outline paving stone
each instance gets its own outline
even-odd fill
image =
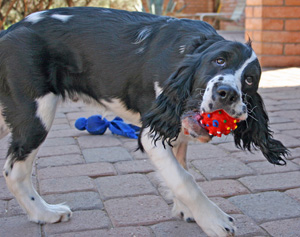
[[[212,201],[224,211],[225,213],[230,214],[241,214],[242,212],[234,205],[228,200],[224,198],[220,197],[211,197],[210,200]]]
[[[81,164],[85,163],[83,157],[79,154],[71,154],[67,155],[51,156],[45,157],[41,157],[36,160],[36,164],[38,169],[49,167],[65,166],[70,165]]]
[[[86,211],[80,211],[74,212],[72,217],[69,222],[64,222],[53,224],[45,224],[44,228],[46,235],[47,236],[51,234],[66,233],[81,231],[96,229],[103,228],[107,228],[111,226],[110,220],[109,219],[104,211],[98,210],[90,210]]]
[[[122,144],[124,148],[126,148],[135,160],[136,159],[149,159],[149,158],[146,152],[144,152],[144,153],[139,150],[137,150],[138,146],[137,141],[129,141],[131,142],[126,142]]]
[[[281,126],[282,125],[286,124],[287,123],[291,123],[293,122],[292,119],[286,117],[272,116],[272,114],[270,114],[269,119],[271,126],[271,131],[279,129]],[[275,126],[275,124],[278,125],[280,126]]]
[[[164,222],[151,226],[152,229],[156,237],[177,237],[182,236],[201,237],[205,237],[207,236],[202,230],[196,223],[188,223],[184,221],[178,220],[176,221],[172,221]]]
[[[86,176],[81,176],[77,177],[66,177],[62,178],[52,179],[41,180],[40,183],[40,193],[43,195],[49,194],[64,193],[72,192],[89,191],[96,191],[94,184],[92,179]]]
[[[67,119],[70,120],[77,120],[79,118],[84,117],[82,118],[87,118],[91,116],[99,114],[100,113],[95,114],[95,110],[93,109],[91,110],[89,110],[77,112],[71,112],[66,114]]]
[[[266,159],[262,154],[260,151],[253,151],[253,154],[247,151],[242,151],[240,152],[232,153],[232,157],[235,158],[236,158],[246,164],[253,162],[264,161],[266,161]]]
[[[0,217],[5,215],[6,213],[7,215],[8,209],[7,211],[8,207],[7,209],[8,203],[8,201],[2,200],[0,200]]]
[[[99,190],[101,197],[105,200],[112,198],[132,196],[151,194],[157,194],[157,191],[146,177],[146,176],[139,174],[131,174],[129,175],[124,175],[109,177],[105,177],[96,179],[95,182]]]
[[[11,138],[11,135],[8,135],[6,136],[1,139],[0,140],[0,149],[2,149],[6,151],[8,148],[9,142]]]
[[[237,231],[236,236],[252,237],[255,236],[268,236],[265,232],[265,231],[260,228],[251,218],[245,215],[238,214],[234,214],[231,216],[235,219],[235,223],[237,227]]]
[[[0,218],[0,227],[1,225],[0,232],[0,236],[5,237],[21,237],[19,236],[26,237],[36,237],[41,236],[40,225],[30,222],[26,216],[16,216],[12,217],[6,217]]]
[[[6,160],[7,150],[8,149],[3,149],[5,150],[0,150],[0,159],[2,160]]]
[[[4,178],[0,177],[0,200],[9,200],[13,198],[13,196],[8,189]]]
[[[197,182],[204,181],[206,180],[204,176],[197,170],[195,169],[197,168],[192,167],[188,167],[188,171],[194,178]],[[190,163],[188,163],[188,166],[190,166]]]
[[[300,236],[300,227],[299,229],[300,223],[300,218],[295,218],[293,219],[283,220],[279,220],[265,223],[261,225],[271,236],[276,236],[293,237]]]
[[[265,174],[276,173],[285,172],[296,171],[300,170],[300,166],[288,161],[286,166],[282,166],[274,165],[268,162],[269,161],[266,161],[262,162],[254,162],[247,165],[252,168],[254,170],[259,174]]]
[[[64,232],[63,237],[86,237],[97,236],[102,237],[100,236],[111,237],[153,237],[152,231],[151,231],[149,227],[140,226],[138,227],[123,227],[107,229],[103,229],[86,231],[79,232],[65,233]],[[48,237],[61,237],[61,234],[56,234],[55,235],[51,235]]]
[[[300,145],[300,140],[291,136],[283,134],[276,134],[274,137],[275,139],[280,141],[287,147],[291,148],[295,147],[299,147]]]
[[[297,148],[294,148],[290,149],[291,155],[290,153],[290,157],[287,157],[291,159],[300,157],[300,147]]]
[[[98,148],[84,149],[82,152],[85,159],[88,163],[97,162],[115,162],[127,160],[132,160],[132,158],[130,154],[129,154],[127,150],[121,147],[108,147],[106,148]]]
[[[160,185],[157,189],[160,195],[165,201],[166,203],[170,205],[171,204],[173,204],[173,195],[170,189],[164,185],[162,184],[160,184]]]
[[[66,117],[62,117],[64,118],[55,118],[54,122],[53,120],[53,125],[65,124],[69,124],[69,123]]]
[[[292,162],[298,165],[300,165],[300,158],[299,158],[292,160]]]
[[[231,154],[235,152],[237,152],[241,150],[239,149],[235,146],[234,142],[229,142],[231,143],[223,143],[218,145],[218,148],[224,149],[225,150]]]
[[[121,144],[120,140],[115,136],[110,134],[106,134],[102,136],[96,135],[89,135],[78,137],[78,142],[81,149],[92,148],[107,147],[116,146],[120,146]]]
[[[42,146],[43,147],[50,147],[48,146],[52,147],[68,145],[76,145],[76,140],[74,138],[70,137],[64,137],[62,138],[54,138],[46,139]]]
[[[62,130],[70,129],[71,128],[69,124],[53,124],[51,127],[51,131],[55,131]]]
[[[276,190],[286,190],[288,189],[300,187],[300,172],[289,172],[287,173],[282,173],[270,174],[254,176],[244,177],[239,179],[240,183],[241,182],[253,192],[265,191]]]
[[[37,155],[38,157],[53,156],[57,155],[74,154],[80,154],[80,150],[78,146],[76,145],[67,145],[63,146],[55,146],[55,148],[51,147],[41,147]]]
[[[205,160],[196,160],[191,163],[201,172],[202,176],[203,175],[209,180],[215,179],[230,178],[237,178],[242,176],[249,175],[254,173],[255,172],[240,161],[237,160],[232,158],[225,158],[223,157],[221,158]]]
[[[207,181],[198,183],[199,185],[207,196],[212,197],[228,197],[237,195],[246,194],[250,193],[248,189],[246,188],[236,180],[214,180],[212,181]]]
[[[104,202],[105,208],[114,226],[117,227],[132,225],[149,225],[158,223],[158,222],[170,220],[172,219],[171,214],[171,210],[162,198],[158,196],[150,195],[145,196],[131,197],[125,198],[111,199]]]
[[[57,204],[64,203],[70,207],[72,211],[85,210],[92,210],[101,209],[103,208],[103,204],[98,193],[96,192],[74,192],[76,193],[56,194],[43,196],[43,197],[47,203],[52,204]]]
[[[65,177],[77,176],[81,176],[98,177],[103,176],[116,175],[116,172],[112,164],[103,162],[99,163],[85,164],[83,164],[55,167],[51,167],[40,169],[38,171],[38,175],[40,180],[47,179]]]
[[[295,188],[297,189],[291,189],[285,192],[287,195],[300,202],[300,188]]]
[[[48,133],[47,138],[53,138],[70,137],[78,137],[82,135],[86,135],[86,132],[84,131],[80,131],[76,129],[63,129],[65,130],[51,131],[50,129],[49,135]]]
[[[24,211],[16,200],[15,198],[8,201],[8,206],[6,216],[11,216],[22,215],[26,215],[25,211]]]
[[[145,160],[140,160],[128,161],[118,162],[114,164],[115,167],[119,174],[138,173],[146,173],[153,172],[155,169],[149,159]]]
[[[229,153],[225,153],[227,152],[223,149],[218,147],[218,146],[210,144],[200,144],[199,142],[199,145],[189,145],[187,152],[188,161],[189,159],[190,161],[197,160],[201,160],[215,158],[219,158],[220,156],[221,153],[222,155],[222,157],[230,157]]]
[[[154,187],[158,188],[162,183],[163,182],[162,178],[159,174],[160,173],[156,172],[157,171],[149,173],[146,175],[151,182],[154,186]]]
[[[296,138],[300,138],[300,129],[298,128],[299,129],[287,130],[283,130],[282,133]],[[298,126],[299,128],[299,123]]]
[[[235,205],[245,214],[253,219],[258,223],[266,222],[269,221],[274,220],[291,218],[300,216],[300,203],[287,196],[286,194],[278,192],[262,192],[264,193],[241,195],[229,198],[229,201]]]

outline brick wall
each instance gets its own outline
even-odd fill
[[[261,65],[267,67],[277,67],[300,66],[300,0],[247,0],[247,5],[245,13],[246,17],[245,26],[245,39],[251,38],[253,42],[253,47],[259,58]]]

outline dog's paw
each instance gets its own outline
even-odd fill
[[[208,236],[225,237],[230,237],[235,235],[236,231],[236,227],[234,223],[234,219],[225,213],[218,207],[213,203],[209,203],[212,204],[205,207],[205,208],[201,210],[201,214],[200,212],[196,215],[194,215],[195,219],[197,223]]]
[[[30,212],[29,215],[29,220],[33,222],[35,222],[39,224],[51,223],[55,223],[69,221],[72,215],[72,212],[68,206],[62,204],[52,205],[48,204],[44,206],[48,207],[46,209],[33,213],[35,212]]]
[[[180,201],[178,199],[174,198],[173,201],[174,202],[172,211],[173,215],[173,216],[177,216],[181,217],[184,221],[189,222],[187,223],[195,222],[194,218],[191,211]]]

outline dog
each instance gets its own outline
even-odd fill
[[[261,67],[249,40],[246,44],[225,40],[207,22],[158,16],[145,13],[99,8],[61,8],[34,13],[0,33],[0,100],[3,118],[7,126],[2,125],[0,131],[11,131],[11,140],[3,173],[8,187],[27,214],[30,220],[37,223],[53,223],[70,220],[72,211],[65,205],[50,205],[41,198],[34,188],[31,180],[32,166],[38,150],[45,139],[51,127],[58,102],[70,98],[79,98],[89,104],[104,107],[134,124],[141,126],[138,144],[139,148],[147,153],[174,196],[174,211],[181,214],[185,220],[194,220],[208,236],[233,236],[236,230],[234,219],[225,213],[206,197],[187,170],[186,163],[186,153],[189,140],[210,141],[211,137],[205,129],[194,117],[204,112],[211,112],[221,109],[240,121],[237,129],[232,132],[236,146],[244,150],[260,149],[271,164],[284,165],[288,150],[280,141],[273,139],[268,123],[268,117],[262,99],[257,91],[261,73]]]

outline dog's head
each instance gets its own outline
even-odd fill
[[[233,133],[236,145],[240,148],[249,150],[253,147],[260,148],[265,157],[272,163],[281,165],[286,163],[282,158],[288,154],[288,150],[283,146],[281,142],[273,139],[268,124],[268,117],[262,100],[260,96],[257,92],[261,73],[261,68],[258,60],[251,46],[251,42],[244,44],[237,42],[222,40],[219,38],[205,39],[195,47],[190,54],[187,54],[179,67],[170,77],[166,82],[162,92],[158,97],[150,110],[143,118],[143,127],[150,127],[151,131],[155,134],[154,139],[156,140],[161,139],[165,142],[171,143],[176,140],[182,128],[188,129],[190,134],[201,141],[206,142],[212,139],[207,132],[197,120],[193,119],[194,114],[205,112],[212,112],[219,109],[223,109],[231,116],[240,120],[238,127]]]

